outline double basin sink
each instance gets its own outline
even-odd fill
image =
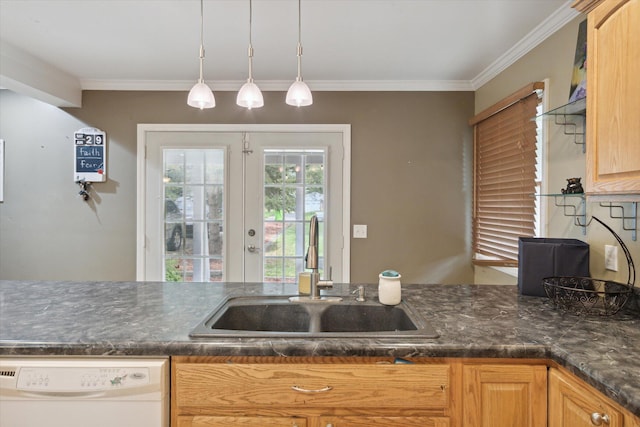
[[[372,300],[363,302],[348,300],[337,302],[291,301],[285,296],[231,297],[219,306],[191,331],[190,336],[194,338],[221,337],[352,337],[384,338],[401,337],[426,338],[438,338],[438,334],[428,322],[420,316],[404,301],[395,306],[386,306]]]

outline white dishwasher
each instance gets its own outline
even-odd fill
[[[74,358],[68,357],[46,358],[24,358],[16,359],[0,357],[0,426],[5,427],[87,427],[167,427],[169,423],[169,363],[167,358]]]

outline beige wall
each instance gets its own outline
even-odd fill
[[[475,106],[476,113],[484,109],[532,81],[541,81],[548,78],[547,94],[549,98],[549,109],[567,104],[579,23],[586,18],[581,16],[575,19],[489,82],[476,91]],[[546,237],[573,238],[583,240],[590,244],[592,277],[627,282],[627,264],[621,249],[619,253],[619,273],[604,270],[604,244],[618,245],[616,241],[608,231],[594,221],[587,229],[584,236],[582,228],[574,226],[571,218],[564,216],[562,208],[555,207],[552,198],[544,198],[547,204]],[[554,125],[551,119],[547,122],[549,131],[545,183],[547,187],[547,193],[559,193],[566,185],[565,179],[574,176],[585,177],[585,156],[582,152],[582,147],[573,143],[573,139],[564,135],[562,127]],[[619,234],[631,252],[635,260],[640,259],[640,242],[631,240],[631,233],[622,229],[621,220],[610,218],[608,209],[601,208],[598,203],[592,202],[587,205],[588,218],[593,214],[605,222]],[[474,279],[476,283],[516,283],[516,278],[485,268],[476,268]]]
[[[352,124],[352,157],[351,224],[368,224],[368,239],[351,240],[351,282],[374,283],[380,271],[391,268],[401,271],[405,283],[470,283],[474,277],[470,261],[471,133],[466,121],[473,115],[474,95],[470,92],[314,92],[314,106],[298,109],[284,105],[284,93],[265,92],[265,108],[248,111],[235,106],[235,92],[216,92],[217,108],[201,111],[186,106],[186,92],[83,92],[83,108],[62,110],[2,89],[0,93],[0,138],[6,139],[5,203],[0,203],[0,279],[135,280],[136,174],[136,125],[140,123],[344,123]],[[108,133],[108,182],[94,185],[94,199],[87,204],[77,196],[78,188],[72,177],[72,132],[84,126],[98,127]]]

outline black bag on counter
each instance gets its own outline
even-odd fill
[[[520,294],[534,296],[546,296],[542,283],[542,278],[556,276],[590,277],[589,262],[589,244],[576,239],[552,238],[529,238],[519,237],[518,267],[518,289]]]

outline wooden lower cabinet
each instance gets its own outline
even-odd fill
[[[597,390],[576,378],[571,374],[558,368],[551,368],[549,372],[549,422],[548,427],[591,427],[599,425],[606,427],[640,427],[640,420],[620,407]]]
[[[393,358],[274,358],[264,358],[173,357],[172,361],[171,414],[173,427],[271,426],[326,427],[394,426],[459,427],[453,415],[459,412],[459,387],[453,384],[460,376],[462,362],[436,359],[425,359],[412,364],[393,364]]]
[[[547,365],[518,365],[486,364],[472,365],[463,366],[463,427],[545,427],[547,419]]]
[[[173,357],[171,374],[171,427],[223,427],[246,426],[275,427],[401,427],[406,426],[439,427],[588,427],[597,425],[599,417],[604,427],[640,427],[639,419],[564,369],[547,360],[479,359],[442,359],[416,358],[413,364],[393,364],[393,358],[352,357],[348,358],[194,357]]]

